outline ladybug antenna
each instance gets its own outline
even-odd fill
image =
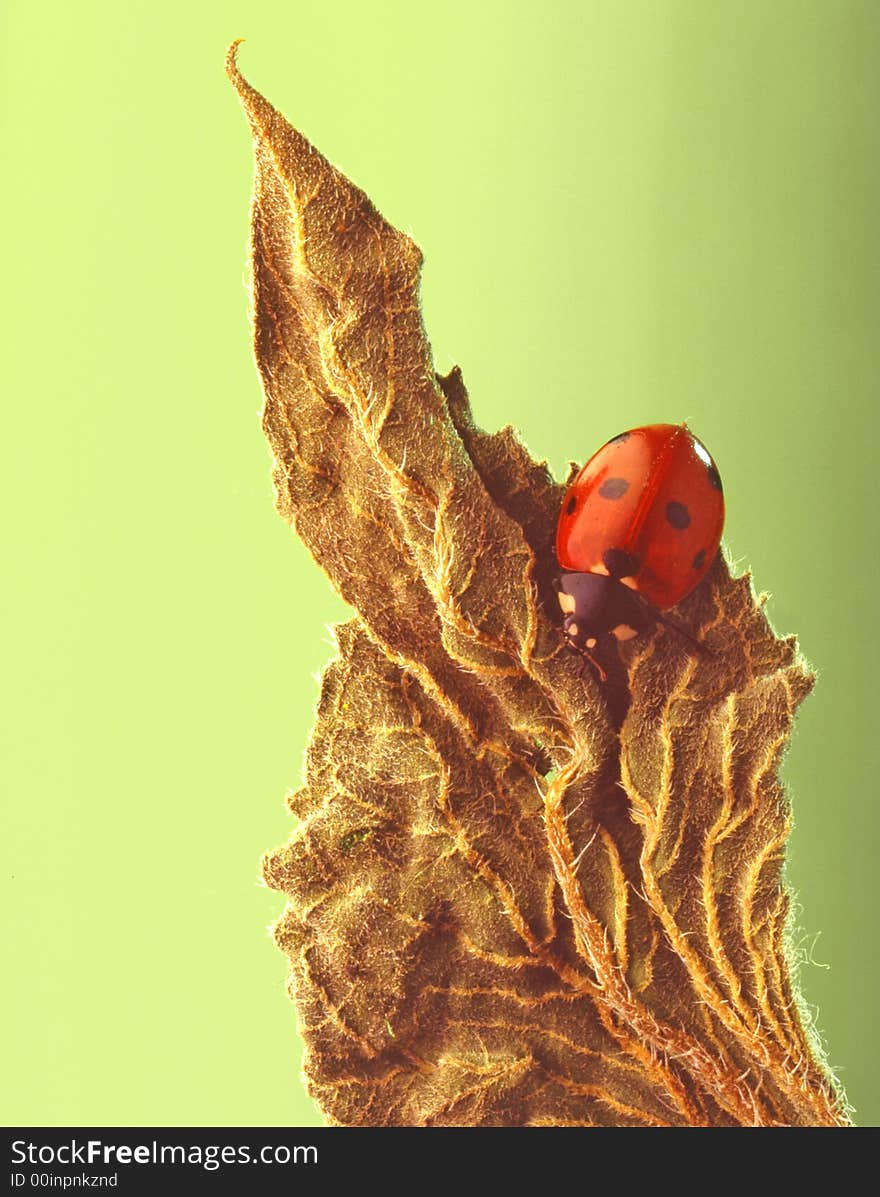
[[[579,676],[582,677],[587,667],[587,662],[592,665],[602,683],[607,682],[608,677],[607,673],[592,653],[587,649],[570,640],[560,631],[560,636],[565,646],[577,653],[580,658],[580,663]]]
[[[607,673],[598,661],[588,649],[577,649],[581,657],[581,677],[586,667],[587,660],[593,666],[596,671],[601,682],[606,683],[608,679]]]

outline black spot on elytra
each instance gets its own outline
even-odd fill
[[[569,499],[566,505],[566,514],[571,515],[575,511],[577,504],[577,496],[572,495]]]
[[[605,480],[600,487],[598,492],[601,497],[610,500],[615,500],[621,498],[629,488],[629,482],[625,479],[617,477],[613,477]]]
[[[706,557],[706,549],[700,549],[695,556],[692,562],[692,567],[698,570],[702,568],[705,563]]]
[[[714,463],[709,463],[706,468],[710,483],[716,489],[720,491],[722,490],[722,484],[720,475]]]
[[[678,530],[684,530],[690,525],[691,519],[688,509],[685,505],[676,501],[670,501],[666,507],[666,517],[670,525]]]
[[[634,575],[638,568],[639,560],[636,555],[617,548],[611,548],[604,552],[602,560],[611,577],[617,579]]]
[[[626,442],[630,436],[630,432],[624,432],[610,439],[607,443],[609,445],[620,444]]]

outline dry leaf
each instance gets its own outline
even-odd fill
[[[303,788],[289,799],[299,824],[289,843],[264,861],[265,881],[290,899],[275,935],[290,959],[309,1087],[331,1122],[348,1125],[835,1125],[849,1119],[792,987],[781,867],[791,814],[776,773],[795,709],[812,685],[792,641],[775,637],[746,578],[731,578],[722,559],[677,615],[715,650],[710,658],[691,656],[665,630],[622,647],[604,688],[563,645],[552,587],[552,539],[562,490],[507,429],[490,436],[475,429],[460,374],[436,377],[418,306],[420,251],[241,78],[232,46],[227,68],[251,123],[256,158],[252,253],[255,352],[265,394],[264,427],[274,453],[277,505],[358,617],[336,631],[340,654],[325,671]]]

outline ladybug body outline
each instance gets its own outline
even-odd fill
[[[591,650],[610,639],[620,642],[645,633],[659,623],[670,625],[698,647],[700,643],[661,612],[677,605],[699,585],[717,555],[724,523],[724,502],[719,471],[705,447],[685,425],[656,424],[634,428],[611,439],[586,462],[565,492],[557,525],[558,599],[564,616],[563,633],[570,647],[592,660]]]

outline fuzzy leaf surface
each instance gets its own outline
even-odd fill
[[[675,616],[712,651],[692,656],[668,629],[632,642],[603,663],[610,677],[604,686],[562,645],[555,600],[553,538],[562,489],[507,428],[490,435],[475,427],[460,372],[436,376],[418,302],[421,251],[240,76],[232,47],[227,68],[251,124],[256,162],[251,255],[255,352],[265,398],[263,424],[272,449],[277,505],[357,617],[337,630],[338,655],[324,673],[303,787],[288,800],[298,823],[288,844],[265,857],[264,879],[288,898],[275,937],[286,954],[305,1045],[308,1086],[331,1122],[347,1125],[836,1125],[849,1118],[796,1000],[786,939],[788,900],[781,873],[791,811],[776,774],[794,714],[812,684],[792,641],[775,636],[746,577],[732,578],[722,558]]]

